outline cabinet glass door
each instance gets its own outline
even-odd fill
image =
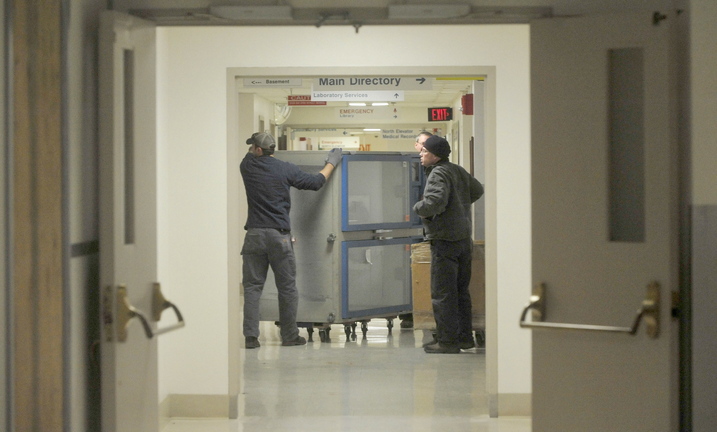
[[[412,310],[411,294],[410,244],[422,240],[419,238],[402,238],[385,240],[364,240],[343,242],[342,291],[342,319],[398,314]]]
[[[396,154],[346,155],[343,162],[342,231],[355,231],[382,229],[411,228],[421,223],[413,213],[412,207],[418,198],[422,177],[422,173],[416,155]]]

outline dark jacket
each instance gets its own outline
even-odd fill
[[[240,166],[240,170],[246,190],[248,205],[248,216],[245,229],[254,228],[271,228],[285,230],[290,230],[290,220],[289,215],[291,206],[290,189],[292,187],[302,190],[319,190],[326,182],[325,177],[319,173],[312,174],[304,172],[297,165],[268,156],[257,157],[251,153],[247,153]]]
[[[422,219],[425,229],[426,238],[439,240],[456,241],[470,238],[472,230],[471,204],[480,198],[484,192],[483,186],[462,167],[446,160],[442,160],[436,164],[426,168],[427,178],[423,198],[415,204],[413,209]]]

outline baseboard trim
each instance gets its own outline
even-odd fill
[[[160,405],[160,415],[161,419],[177,418],[228,418],[229,414],[229,395],[203,395],[181,394],[169,394]]]
[[[497,408],[498,416],[502,417],[509,416],[532,416],[532,394],[528,393],[524,393],[510,394],[504,393],[502,394],[498,394],[497,403]]]

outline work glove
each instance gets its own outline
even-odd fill
[[[333,148],[328,154],[325,160],[326,163],[329,163],[335,167],[336,167],[341,160],[342,158],[342,149],[340,148]]]

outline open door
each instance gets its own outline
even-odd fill
[[[156,163],[155,28],[153,24],[117,12],[105,12],[101,18],[99,57],[100,61],[100,262],[101,314],[102,432],[122,432],[155,431],[159,429],[158,407],[157,348],[152,312],[157,279],[157,206]]]
[[[532,243],[534,295],[521,317],[521,326],[533,328],[533,432],[673,431],[678,429],[677,322],[671,318],[671,293],[677,291],[677,189],[674,84],[670,79],[670,18],[653,12],[543,20],[531,24],[532,160]]]

